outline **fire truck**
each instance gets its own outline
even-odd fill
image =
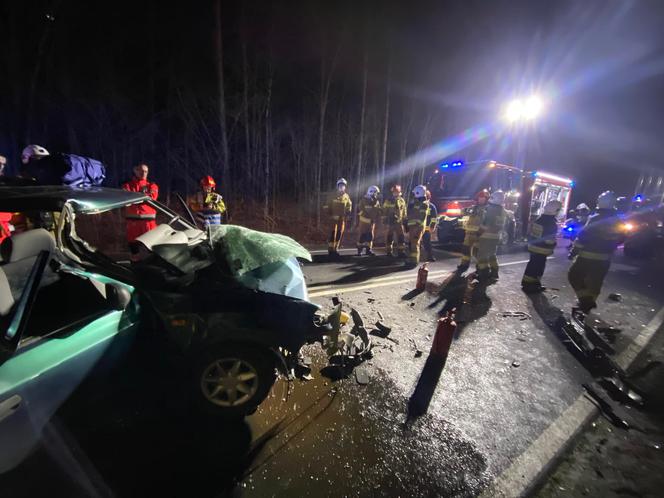
[[[469,208],[474,204],[474,195],[483,188],[491,192],[501,190],[505,192],[505,208],[507,212],[507,221],[501,237],[501,244],[508,244],[521,240],[525,237],[529,224],[541,214],[544,207],[550,200],[559,200],[563,206],[562,217],[567,212],[574,183],[572,179],[542,171],[524,171],[519,168],[494,161],[476,161],[468,163],[459,160],[440,164],[429,176],[427,184],[439,213],[438,234],[439,242],[445,244],[462,243],[464,236],[464,225],[468,217]]]

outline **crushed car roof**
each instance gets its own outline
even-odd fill
[[[66,202],[71,202],[78,213],[90,213],[101,212],[145,201],[151,198],[147,195],[142,193],[128,192],[123,190],[98,187],[88,187],[84,188],[61,186],[0,186],[0,212],[14,212],[35,210],[60,211]]]

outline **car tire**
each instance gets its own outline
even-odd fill
[[[192,383],[192,391],[195,403],[204,413],[229,418],[243,417],[254,412],[267,396],[276,379],[276,363],[270,351],[259,346],[236,344],[218,344],[199,356],[194,365]]]

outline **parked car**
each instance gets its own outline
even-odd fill
[[[150,342],[145,354],[166,353],[188,387],[190,400],[203,411],[220,416],[241,416],[252,412],[267,396],[279,370],[287,372],[294,366],[300,346],[319,337],[328,325],[317,313],[319,307],[309,301],[303,276],[296,257],[310,258],[306,250],[287,237],[228,226],[205,232],[165,206],[143,194],[103,188],[33,187],[0,187],[0,211],[13,213],[14,232],[0,247],[0,474],[18,464],[38,441],[39,434],[52,415],[109,352],[128,351],[138,339]],[[132,262],[125,239],[123,210],[127,206],[145,202],[156,208],[158,227],[137,239],[138,255]],[[43,213],[52,213],[51,230],[35,227]]]
[[[625,224],[625,230],[628,235],[623,247],[625,256],[636,258],[648,258],[664,254],[664,205],[658,208],[648,212],[634,215],[626,219]]]

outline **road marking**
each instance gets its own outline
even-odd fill
[[[397,285],[412,282],[413,278],[416,278],[416,273],[410,273],[407,275],[401,275],[389,277],[384,277],[380,279],[373,279],[369,280],[364,284],[356,286],[328,286],[332,288],[317,287],[309,293],[309,297],[319,297],[343,293],[353,292],[363,290],[392,285]],[[447,269],[428,273],[430,277],[437,277],[450,273],[453,269]],[[502,267],[526,263],[530,260],[521,260],[505,263],[500,263],[499,266]],[[552,256],[546,259],[553,259]]]
[[[514,497],[527,495],[544,475],[554,467],[560,457],[575,438],[598,414],[597,408],[582,394],[518,457],[513,461],[512,465],[501,474],[480,496],[481,498],[496,497]],[[659,311],[623,352],[618,355],[616,361],[621,368],[627,369],[648,344],[656,332],[664,322],[664,306]]]

